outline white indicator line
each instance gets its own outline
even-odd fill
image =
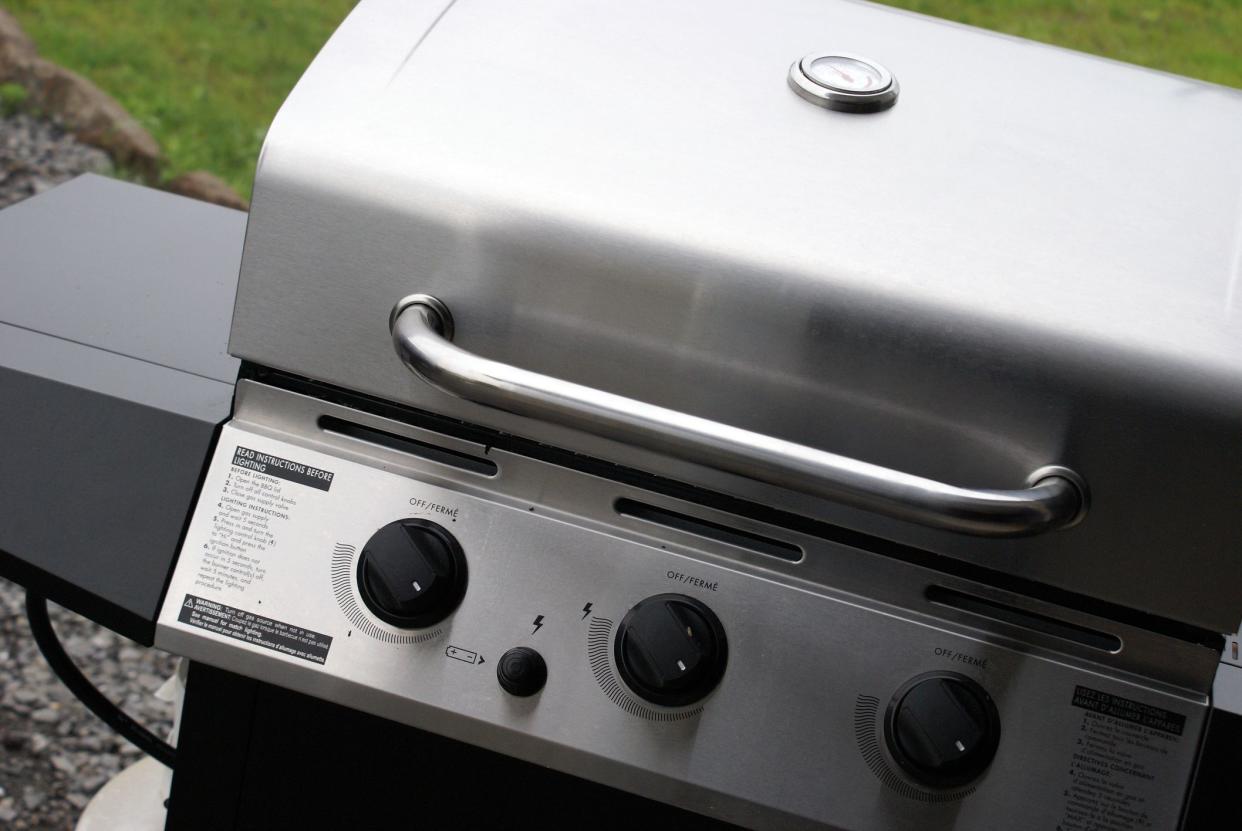
[[[678,668],[682,671],[686,671],[686,667],[683,661],[678,659],[677,664]]]
[[[416,581],[415,580],[412,584],[416,591],[421,592],[421,588],[420,584]]]
[[[961,740],[955,740],[955,746],[959,752],[965,752],[966,748]]]

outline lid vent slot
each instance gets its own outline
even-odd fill
[[[617,514],[657,524],[694,535],[791,562],[798,562],[804,557],[803,549],[795,544],[683,514],[623,497],[615,502]]]
[[[454,450],[325,415],[318,418],[318,426],[325,432],[381,446],[386,448],[489,477],[497,474],[498,466],[491,460]]]
[[[1006,604],[934,585],[927,588],[925,595],[930,602],[958,610],[969,614],[983,617],[1111,653],[1118,653],[1124,644],[1117,636],[1022,609]]]

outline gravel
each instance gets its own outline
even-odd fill
[[[24,589],[0,578],[0,827],[8,831],[71,830],[88,799],[112,776],[138,759],[141,753],[86,710],[52,674],[29,633],[24,611]],[[176,657],[156,650],[147,649],[50,603],[50,617],[70,657],[103,693],[158,735],[166,736],[172,724],[172,704],[155,699],[153,692],[175,671]]]
[[[0,119],[0,208],[41,192],[85,172],[109,173],[113,168],[105,151],[81,143],[51,121],[36,118],[28,114],[20,113]],[[0,805],[0,822],[5,810]]]

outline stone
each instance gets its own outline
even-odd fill
[[[85,78],[38,55],[33,43],[10,14],[0,9],[0,82],[19,83],[29,93],[24,106],[34,111],[53,117],[80,141],[106,151],[116,163],[136,172],[150,184],[158,181],[162,154],[157,141],[117,101]]]
[[[34,44],[10,13],[0,7],[0,83],[10,79],[23,67],[38,59],[37,52]]]
[[[77,772],[78,766],[68,756],[62,755],[56,755],[51,758],[51,763],[54,768],[67,775],[72,775]]]
[[[158,181],[162,154],[157,141],[117,101],[82,76],[40,58],[23,76],[22,81],[30,95],[28,102],[33,108],[55,116],[80,142],[106,150],[116,163],[136,172],[147,181],[153,183]]]
[[[197,170],[179,175],[166,183],[165,188],[170,192],[238,210],[248,210],[248,203],[225,182],[207,171]]]
[[[34,721],[47,724],[55,723],[60,720],[60,714],[57,709],[50,707],[45,707],[34,711],[30,716]]]
[[[39,789],[32,786],[27,786],[23,789],[22,798],[22,803],[29,811],[38,808],[46,799],[45,793]]]

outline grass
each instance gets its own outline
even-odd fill
[[[32,37],[42,55],[80,73],[114,96],[158,139],[166,157],[165,175],[170,177],[189,170],[205,169],[223,178],[246,197],[250,192],[254,167],[264,133],[282,101],[325,40],[354,5],[354,0],[0,0]]]
[[[114,96],[157,137],[167,158],[166,176],[194,169],[206,169],[220,176],[248,196],[262,136],[284,97],[323,42],[352,7],[355,0],[0,0],[35,40],[42,54],[83,74]],[[886,0],[891,5],[1242,88],[1242,0]]]
[[[879,0],[890,5],[969,24],[1231,86],[1242,87],[1242,0]]]

